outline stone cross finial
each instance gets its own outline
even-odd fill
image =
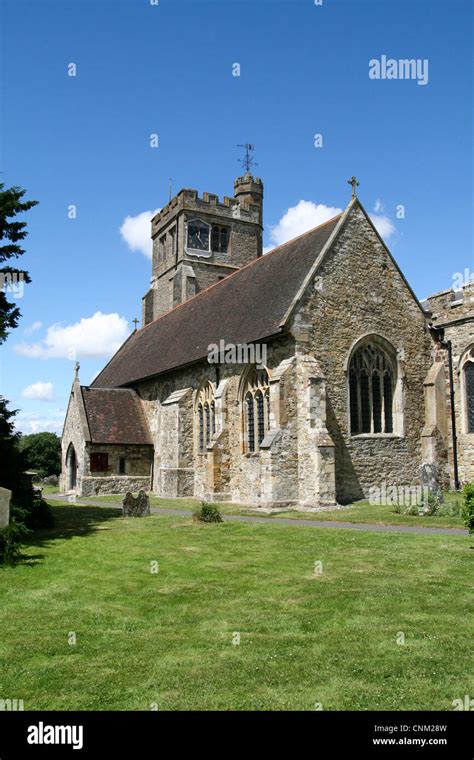
[[[76,361],[74,369],[75,371],[75,379],[78,379],[78,375],[80,367],[80,363]]]
[[[351,185],[352,187],[352,198],[356,198],[356,187],[360,184],[358,180],[357,180],[355,176],[352,176],[351,179],[347,180],[347,183]]]
[[[135,330],[137,330],[137,326],[139,322],[139,321],[136,317],[135,319],[131,321],[133,322],[135,326]]]

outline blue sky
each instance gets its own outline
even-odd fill
[[[22,263],[34,280],[18,301],[23,314],[20,324],[0,350],[0,392],[20,411],[19,427],[26,432],[60,428],[73,375],[74,355],[81,361],[81,381],[88,384],[141,314],[141,298],[148,286],[151,267],[146,251],[147,214],[167,203],[169,177],[176,193],[182,186],[232,196],[233,179],[240,174],[238,143],[255,143],[256,173],[265,181],[265,245],[269,247],[325,219],[331,209],[345,208],[351,194],[346,179],[355,173],[360,181],[359,196],[367,211],[374,215],[394,255],[419,298],[450,286],[456,272],[473,271],[472,239],[472,3],[459,0],[371,0],[364,1],[312,0],[162,0],[155,6],[148,0],[63,0],[57,2],[5,0],[2,13],[2,173],[4,183],[20,185],[41,203],[27,215],[30,233]],[[428,59],[428,84],[410,80],[369,78],[369,60],[382,57]],[[159,134],[159,148],[150,148],[150,134]],[[70,205],[77,208],[77,219],[67,218]],[[76,77],[68,76],[68,64],[76,63]],[[322,147],[315,147],[314,134],[322,134]],[[405,218],[396,218],[399,205],[405,207]],[[240,76],[232,76],[234,63],[240,63]]]

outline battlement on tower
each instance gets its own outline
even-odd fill
[[[431,317],[433,322],[446,323],[469,316],[474,316],[474,281],[471,280],[464,283],[461,288],[456,290],[452,288],[441,291],[430,296],[423,302],[423,307]]]
[[[241,177],[236,179],[234,183],[234,197],[223,196],[222,202],[217,194],[205,192],[200,196],[198,190],[190,188],[183,188],[152,218],[152,238],[179,213],[184,210],[206,213],[210,213],[214,210],[221,216],[248,222],[262,224],[263,181],[259,178],[254,179],[249,173]]]
[[[144,325],[262,255],[263,207],[263,181],[247,172],[234,181],[234,197],[224,196],[221,200],[217,194],[205,192],[201,195],[195,188],[182,188],[153,218],[151,224],[151,235],[153,243],[151,287],[144,296],[142,315]]]

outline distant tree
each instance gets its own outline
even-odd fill
[[[9,331],[17,326],[20,315],[20,310],[15,304],[9,301],[7,295],[9,291],[14,291],[16,286],[21,282],[22,285],[31,281],[27,272],[18,269],[8,264],[2,265],[10,260],[19,258],[26,251],[18,244],[27,236],[26,221],[13,221],[17,214],[27,211],[36,205],[39,201],[21,201],[26,191],[16,186],[5,189],[4,183],[0,183],[0,344],[4,342]]]
[[[41,477],[46,477],[52,475],[59,475],[61,470],[60,454],[61,450],[60,438],[55,433],[49,432],[38,433],[20,436],[19,444],[19,448],[23,455],[28,470],[36,470]]]

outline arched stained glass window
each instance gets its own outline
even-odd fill
[[[247,424],[247,441],[248,449],[251,453],[255,451],[255,433],[254,410],[254,398],[251,393],[247,393],[246,398]]]
[[[254,369],[249,375],[244,388],[244,405],[245,448],[247,452],[256,452],[260,447],[270,427],[270,403],[269,380],[267,371],[263,369]]]
[[[204,453],[214,434],[216,429],[215,418],[215,402],[214,398],[215,392],[214,387],[211,382],[206,382],[198,392],[196,410],[197,438],[199,452]]]
[[[203,407],[200,402],[198,405],[198,420],[199,442],[199,451],[204,451],[204,426]]]
[[[349,390],[350,424],[352,435],[366,434],[393,433],[393,413],[394,391],[396,379],[395,361],[375,342],[369,340],[355,350],[351,358],[349,366]]]
[[[466,421],[467,433],[474,433],[474,362],[469,361],[465,363],[463,371],[464,375],[465,394],[466,404]]]

